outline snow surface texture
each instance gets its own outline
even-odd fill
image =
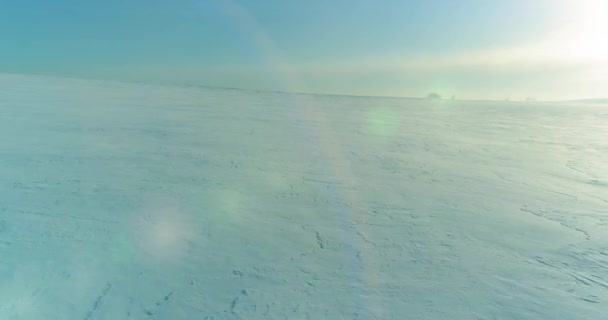
[[[0,74],[0,319],[22,320],[171,319],[606,319],[608,312],[608,109],[605,105],[438,101],[305,95],[146,85]]]

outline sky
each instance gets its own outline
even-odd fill
[[[444,96],[467,99],[520,100],[530,97],[542,100],[559,100],[608,97],[608,8],[608,0],[438,0],[430,1],[388,0],[306,0],[128,0],[83,1],[79,0],[0,0],[0,73],[24,73],[128,81],[351,95],[419,97],[435,91]]]

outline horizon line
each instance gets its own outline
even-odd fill
[[[91,76],[93,77],[78,75],[64,75],[37,73],[0,72],[0,75],[11,75],[41,77],[77,80],[102,81],[129,84],[149,85],[169,87],[191,87],[211,89],[234,90],[250,92],[289,94],[316,96],[341,97],[364,98],[404,99],[413,100],[443,101],[480,102],[527,103],[569,103],[577,102],[582,103],[586,102],[591,103],[595,102],[600,103],[608,103],[608,98],[582,98],[562,100],[525,100],[529,98],[524,98],[520,100],[506,99],[501,100],[495,99],[466,99],[444,98],[436,98],[404,96],[374,95],[340,94],[342,93],[322,93],[293,91],[247,88],[239,87],[217,86],[202,84],[171,82],[150,81],[138,80],[115,79]]]

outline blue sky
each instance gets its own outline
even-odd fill
[[[0,72],[42,74],[163,83],[176,83],[260,89],[346,94],[404,96],[421,96],[433,90],[448,96],[477,99],[520,99],[530,96],[547,99],[598,98],[608,86],[605,45],[598,44],[608,32],[606,6],[603,0],[514,0],[504,1],[482,0],[445,0],[423,1],[391,0],[376,1],[338,0],[257,0],[253,1],[221,0],[116,0],[94,1],[70,0],[0,0]]]

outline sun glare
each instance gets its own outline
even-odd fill
[[[553,40],[560,42],[564,55],[574,58],[588,60],[598,60],[605,61],[608,56],[608,1],[602,0],[588,0],[584,1],[569,1],[565,9],[566,18],[563,22],[563,25],[559,27],[558,38]]]

